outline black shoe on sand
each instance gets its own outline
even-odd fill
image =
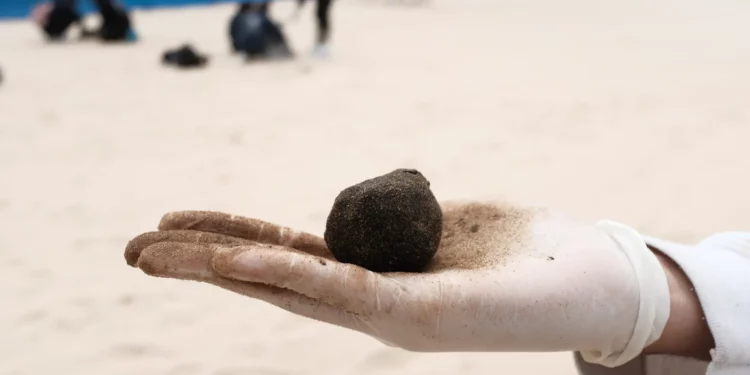
[[[189,68],[202,67],[206,65],[208,61],[208,57],[197,52],[188,44],[186,44],[177,49],[167,51],[163,54],[162,63],[169,65],[173,65],[182,68]]]

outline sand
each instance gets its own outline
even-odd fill
[[[0,23],[0,63],[5,75],[0,98],[0,374],[140,375],[327,374],[573,374],[570,354],[416,354],[388,348],[367,337],[290,314],[203,284],[150,278],[124,264],[123,250],[130,237],[155,229],[163,212],[188,209],[220,210],[258,218],[321,234],[334,197],[346,186],[400,167],[417,168],[428,176],[439,199],[490,199],[502,197],[553,206],[584,218],[621,220],[649,234],[691,242],[718,230],[748,229],[750,179],[747,146],[750,137],[749,2],[684,0],[651,2],[442,0],[425,7],[398,6],[398,1],[342,2],[335,7],[334,54],[330,60],[247,66],[229,55],[225,33],[232,6],[137,12],[134,17],[143,42],[134,46],[101,47],[94,44],[44,45],[30,23]],[[188,40],[213,57],[208,70],[184,73],[158,65],[162,52]],[[313,41],[310,7],[298,23],[287,25],[294,48],[305,52]],[[286,4],[276,9],[282,19],[292,12]]]

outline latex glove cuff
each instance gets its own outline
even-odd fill
[[[670,314],[670,299],[668,283],[664,270],[654,253],[648,248],[644,239],[637,231],[624,225],[610,221],[602,221],[596,224],[601,229],[617,244],[618,248],[629,259],[638,280],[640,298],[640,302],[637,319],[631,338],[624,348],[608,348],[601,350],[580,352],[585,361],[608,367],[615,367],[625,364],[641,354],[644,348],[656,341],[661,336]]]

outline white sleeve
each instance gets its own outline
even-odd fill
[[[583,375],[662,375],[667,374],[750,375],[750,233],[736,232],[726,232],[714,235],[695,245],[685,245],[655,238],[644,237],[647,244],[658,249],[677,263],[684,271],[693,284],[704,311],[705,316],[716,343],[716,348],[711,351],[712,360],[709,364],[691,359],[668,356],[640,356],[623,366],[614,369],[586,363],[577,352],[575,358],[579,373]]]

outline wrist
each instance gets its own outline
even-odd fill
[[[704,316],[700,301],[690,280],[681,268],[668,257],[658,251],[654,251],[665,272],[668,282],[670,298],[670,315],[660,338],[644,349],[643,354],[663,354],[697,358],[703,360],[710,360],[710,351],[714,346],[713,337]]]

